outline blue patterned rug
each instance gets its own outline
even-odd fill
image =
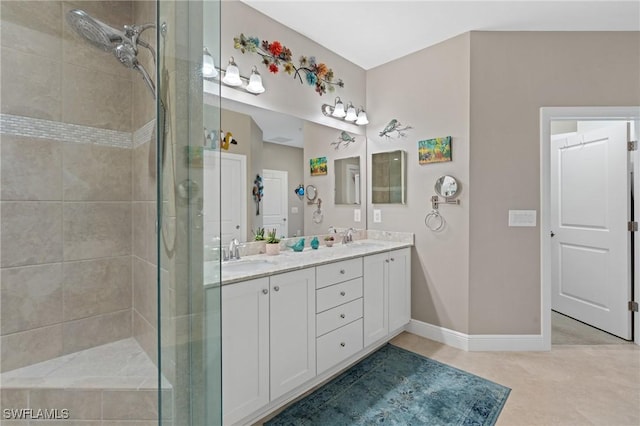
[[[293,404],[265,425],[320,425],[324,426],[381,424],[388,425],[494,425],[508,397],[510,389],[482,378],[403,349],[388,344],[303,399]]]

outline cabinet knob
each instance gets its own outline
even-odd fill
[[[343,269],[341,269],[340,272],[340,274],[345,274],[345,270]]]
[[[346,345],[346,343],[345,342],[341,342],[340,345],[341,347],[345,347]]]
[[[264,289],[263,288],[262,293],[266,295],[267,293],[268,295],[268,289]]]
[[[279,286],[274,286],[274,291],[277,291],[275,292],[279,291],[280,287],[279,289]]]
[[[389,263],[389,259],[385,259],[385,262],[388,263]]]
[[[394,258],[390,258],[390,259],[392,262],[396,260]]]
[[[346,316],[344,313],[342,314],[340,314],[340,318],[344,319]]]
[[[342,291],[340,293],[341,296],[345,296],[346,294],[346,292]]]

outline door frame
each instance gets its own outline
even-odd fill
[[[543,345],[543,350],[551,350],[551,284],[552,280],[551,269],[551,242],[549,237],[551,212],[550,205],[550,168],[551,140],[550,123],[555,120],[579,120],[583,121],[596,120],[624,120],[635,121],[640,120],[640,106],[632,107],[540,107],[540,226],[541,310],[541,330]],[[639,256],[632,260],[635,264],[634,295],[636,302],[640,297],[640,265]],[[640,314],[636,313],[633,318],[634,326],[634,342],[640,346]],[[640,168],[638,164],[640,157],[636,152],[635,171],[634,176],[635,188],[639,187],[640,177],[637,172]],[[635,242],[636,253],[639,253],[640,241],[640,235]],[[635,200],[635,211],[639,212],[640,204],[636,195]]]

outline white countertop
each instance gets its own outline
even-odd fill
[[[306,248],[301,252],[295,252],[290,249],[281,250],[280,255],[272,256],[261,254],[243,257],[239,260],[226,261],[222,263],[222,285],[268,276],[279,273],[306,268],[348,259],[412,246],[414,244],[407,242],[389,241],[369,239],[365,239],[346,244],[336,244],[332,247],[320,246],[317,250]],[[219,261],[204,262],[204,279],[205,287],[218,285],[220,271]]]

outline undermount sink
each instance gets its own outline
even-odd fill
[[[222,263],[222,271],[230,273],[247,272],[260,270],[264,270],[268,269],[273,266],[273,263],[267,260],[263,259],[249,259],[245,260],[239,259],[241,260],[237,260],[227,261]]]
[[[385,244],[381,242],[371,241],[356,241],[354,242],[345,244],[343,245],[347,247],[358,248],[376,248],[383,247],[386,245]]]

